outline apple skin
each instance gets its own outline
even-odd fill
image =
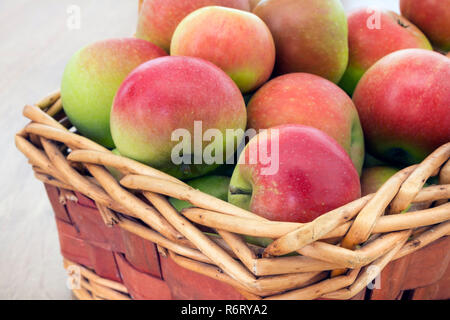
[[[144,62],[159,57],[166,56],[165,52],[155,45],[141,39],[129,38],[111,39],[96,42],[81,49],[72,56],[65,68],[61,84],[61,96],[64,110],[71,122],[81,134],[109,148],[113,148],[114,144],[111,136],[109,123],[111,106],[115,94],[122,82],[131,71]]]
[[[240,89],[244,93],[253,91],[267,81],[271,75],[275,62],[275,45],[270,31],[262,20],[254,14],[240,10],[215,6],[211,6],[196,10],[181,21],[174,32],[170,50],[172,56],[189,56],[198,57],[210,61],[226,72],[236,83]]]
[[[400,0],[400,10],[402,15],[408,19],[424,32],[432,43],[435,46],[439,49],[445,51],[450,51],[450,0]]]
[[[345,71],[348,61],[348,32],[346,15],[340,0],[323,0],[319,1],[301,0],[266,0],[259,3],[253,10],[268,26],[274,38],[276,50],[276,60],[275,71],[277,75],[296,72],[303,72],[315,74],[325,78],[333,82],[338,83]]]
[[[369,194],[374,193],[391,177],[398,172],[398,169],[392,167],[386,166],[377,166],[375,167],[367,168],[363,170],[361,177],[361,195],[364,196]]]
[[[389,164],[377,158],[366,152],[364,158],[363,170],[369,168],[383,166],[389,166]]]
[[[263,131],[253,138],[245,148],[242,154],[231,179],[228,201],[240,207],[251,211],[270,220],[306,223],[329,211],[339,207],[360,197],[360,183],[359,176],[349,157],[343,148],[332,138],[323,132],[315,128],[299,125],[282,125]],[[267,150],[271,150],[272,144],[277,142],[272,133],[274,129],[278,130],[279,151],[278,155],[279,163],[278,171],[274,174],[264,176],[264,172],[270,164],[265,164],[261,161],[250,161],[252,144],[267,146]]]
[[[263,0],[249,0],[250,11],[251,10],[252,10]]]
[[[201,191],[205,193],[213,196],[224,201],[227,201],[229,184],[230,182],[230,177],[215,175],[206,176],[187,181],[186,183],[193,188]],[[174,198],[169,198],[169,202],[179,211],[184,210],[182,209],[193,207],[193,205],[186,201],[181,200]]]
[[[142,6],[138,19],[136,37],[152,42],[162,48],[168,53],[170,50],[170,45],[172,36],[178,24],[190,13],[200,8],[208,6],[220,6],[233,8],[247,11],[251,10],[248,0],[190,0],[186,1],[174,0],[145,0]]]
[[[202,134],[209,129],[218,129],[226,138],[225,129],[236,129],[245,130],[246,122],[246,109],[242,95],[235,83],[220,69],[210,62],[195,57],[175,57],[171,56],[156,59],[143,64],[137,68],[124,80],[115,97],[111,114],[111,131],[115,144],[121,155],[125,156],[149,165],[181,179],[189,179],[203,175],[217,168],[220,164],[213,164],[209,165],[205,163],[175,165],[172,161],[171,156],[172,150],[181,141],[171,141],[172,133],[178,129],[185,129],[191,134],[191,149],[194,153],[194,121],[202,121]],[[203,141],[202,150],[210,144],[222,150],[225,158],[227,148],[232,144],[236,147],[241,140],[237,139],[211,142]]]
[[[334,83],[313,74],[301,73],[292,73],[277,77],[269,81],[254,94],[247,107],[248,121],[248,127],[258,130],[285,124],[299,124],[314,127],[323,131],[336,140],[350,156],[359,174],[364,161],[364,138],[357,111],[350,97]]]
[[[409,48],[419,48],[431,50],[433,49],[430,43],[426,37],[419,29],[406,19],[393,12],[379,9],[362,8],[349,14],[348,18],[349,38],[349,64],[346,71],[339,84],[349,95],[352,95],[357,84],[364,73],[378,60],[392,52]],[[379,29],[375,28],[370,29],[367,24],[373,16],[379,17]]]
[[[377,192],[391,177],[399,171],[399,169],[392,167],[383,165],[385,166],[378,166],[369,168],[365,168],[361,176],[361,192],[363,196]],[[429,208],[430,203],[415,203],[411,204],[404,210],[401,212],[416,211],[421,210]],[[430,185],[427,183],[425,183],[425,187]]]
[[[367,150],[376,157],[396,164],[407,165],[421,162],[424,158],[441,145],[450,141],[450,60],[438,53],[432,51],[420,49],[406,49],[389,54],[380,60],[371,67],[360,80],[353,96],[353,100],[358,111],[365,136]]]
[[[113,167],[109,166],[105,166],[105,167],[114,178],[118,181],[119,181],[125,176],[119,170]],[[120,152],[116,149],[111,150],[111,151],[114,155],[121,156]]]

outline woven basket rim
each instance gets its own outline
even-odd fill
[[[321,298],[348,299],[359,293],[390,262],[412,253],[437,240],[450,234],[450,142],[437,149],[420,164],[405,168],[390,178],[376,193],[365,196],[321,216],[309,223],[277,222],[266,219],[194,189],[183,182],[160,171],[130,159],[116,155],[94,142],[69,130],[72,126],[64,114],[60,92],[55,91],[33,105],[24,106],[23,115],[32,121],[15,136],[16,147],[28,158],[38,180],[65,190],[78,192],[94,200],[107,226],[116,225],[155,243],[177,263],[186,268],[230,284],[246,297],[273,299],[310,299]],[[265,248],[246,243],[241,235],[272,238],[273,242]],[[167,196],[190,202],[194,207],[178,212],[168,203]],[[221,238],[211,237],[198,230],[198,224],[214,229]],[[439,185],[424,187],[425,181],[432,176],[439,176]],[[107,167],[117,169],[123,177],[118,181],[108,172]],[[414,202],[423,206],[416,211],[401,213]],[[285,256],[295,251],[297,256]]]

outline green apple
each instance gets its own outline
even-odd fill
[[[188,181],[186,183],[193,188],[220,199],[226,201],[228,196],[228,190],[230,181],[230,177],[215,175],[210,175]],[[193,207],[193,205],[186,201],[181,200],[174,198],[170,198],[169,201],[174,207],[176,210],[180,211],[186,208]]]
[[[113,167],[108,166],[104,166],[117,181],[120,181],[124,176],[120,171]],[[121,155],[119,151],[117,149],[113,149],[111,152],[115,155],[121,156],[119,155]]]
[[[361,191],[362,197],[369,194],[374,193],[391,177],[399,171],[397,168],[386,166],[377,166],[375,167],[367,168],[363,170],[361,177]]]

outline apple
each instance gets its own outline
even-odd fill
[[[114,142],[120,154],[159,169],[180,179],[188,179],[203,175],[217,168],[221,163],[216,162],[208,164],[204,159],[204,153],[206,147],[226,155],[225,150],[235,148],[243,137],[243,133],[227,140],[226,129],[245,131],[246,119],[246,109],[243,97],[235,83],[220,68],[209,62],[195,57],[175,57],[171,56],[155,59],[138,67],[124,80],[115,97],[111,113],[111,131]],[[197,130],[201,135],[209,129],[218,130],[224,139],[215,139],[211,142],[197,136]],[[189,149],[180,149],[183,153],[183,161],[177,164],[173,159],[174,151],[180,143],[189,145]],[[184,139],[172,136],[180,130],[189,136]],[[202,154],[196,155],[196,145]]]
[[[258,130],[285,124],[299,124],[314,127],[323,131],[336,140],[350,156],[359,174],[364,160],[364,139],[357,111],[352,101],[345,92],[336,85],[328,80],[312,74],[302,73],[291,73],[272,79],[257,91],[251,99],[247,107],[248,119],[248,127]]]
[[[386,166],[375,166],[377,167],[365,168],[361,176],[361,192],[363,196],[377,192],[381,187],[385,183],[395,174],[400,170],[394,167]],[[402,212],[414,211],[423,210],[429,208],[431,203],[427,202],[422,203],[415,203],[411,204],[404,210]],[[429,183],[425,183],[425,187],[430,185]]]
[[[249,0],[250,9],[252,10],[257,6],[255,5],[259,5],[257,4],[263,0]]]
[[[349,14],[348,18],[349,38],[349,64],[346,71],[339,84],[349,95],[352,95],[355,88],[362,75],[377,61],[388,54],[402,49],[413,48],[419,48],[432,50],[432,47],[425,35],[419,29],[406,19],[391,11],[373,8],[362,8]]]
[[[424,158],[441,145],[450,141],[450,60],[444,56],[433,51],[418,49],[405,49],[390,54],[380,60],[371,67],[360,80],[354,93],[353,100],[358,111],[366,140],[366,145],[369,152],[382,160],[404,165],[421,162]]]
[[[213,196],[222,200],[227,201],[229,184],[230,182],[230,177],[215,175],[206,176],[187,181],[186,183],[193,188],[201,191],[205,193]],[[169,202],[174,206],[174,208],[180,211],[186,208],[192,207],[193,205],[186,201],[184,201],[174,198],[169,198]]]
[[[388,163],[379,159],[366,152],[364,158],[364,163],[363,168],[365,169],[373,167],[386,166],[388,166]]]
[[[398,169],[392,167],[386,166],[375,166],[377,167],[365,168],[363,171],[361,177],[361,191],[362,197],[369,194],[374,193],[391,177],[398,172]]]
[[[400,6],[401,14],[412,22],[425,33],[432,43],[434,45],[441,50],[446,51],[450,51],[450,0],[400,0]]]
[[[136,37],[149,41],[163,48],[166,52],[170,52],[170,45],[172,36],[178,24],[190,13],[202,7],[215,5],[249,11],[250,7],[248,0],[190,0],[186,1],[174,0],[145,0],[140,11],[136,33]]]
[[[348,45],[347,38],[348,32],[346,15],[340,0],[322,0],[318,1],[304,0],[266,0],[260,2],[252,11],[257,15],[267,24],[274,38],[276,49],[276,60],[275,71],[278,75],[287,73],[304,72],[318,75],[336,83],[340,80],[345,71],[348,61]]]
[[[224,165],[219,166],[217,169],[210,173],[213,175],[219,175],[224,176],[231,177],[235,167],[235,164],[222,164]]]
[[[312,127],[297,125],[281,125],[261,132],[251,139],[243,151],[231,179],[228,198],[229,202],[271,220],[280,221],[300,222],[305,223],[313,220],[322,214],[339,207],[360,197],[360,183],[359,176],[351,160],[343,148],[332,138],[322,131]],[[268,154],[254,153],[256,149],[263,150],[268,150]]]
[[[113,148],[114,144],[111,136],[109,123],[112,101],[121,83],[131,71],[141,64],[149,60],[166,55],[164,51],[155,45],[141,39],[129,38],[111,39],[96,42],[81,49],[71,57],[65,68],[61,84],[61,96],[64,110],[71,122],[81,134],[109,148]]]
[[[275,46],[271,33],[263,21],[254,14],[240,10],[216,6],[211,6],[196,10],[181,21],[173,35],[170,52],[174,56],[189,56],[198,57],[212,62],[226,72],[236,83],[243,93],[252,91],[268,80],[273,70],[275,59]]]
[[[119,170],[113,167],[109,166],[105,166],[105,167],[114,178],[118,181],[119,181],[125,176]],[[114,155],[121,156],[120,152],[116,149],[111,150],[111,151]]]

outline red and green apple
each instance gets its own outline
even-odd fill
[[[346,15],[342,3],[338,0],[322,0],[318,1],[304,0],[267,0],[259,2],[253,10],[268,26],[274,38],[276,50],[276,62],[275,71],[278,75],[287,73],[304,72],[318,75],[336,83],[340,80],[345,71],[348,61],[348,32]]]
[[[450,51],[450,0],[400,0],[400,8],[402,15],[412,22],[425,33],[432,43],[437,48],[443,51]]]
[[[353,96],[353,100],[358,111],[360,117],[368,151],[376,157],[396,164],[407,165],[420,162],[438,147],[450,141],[450,60],[443,55],[430,50],[416,49],[405,49],[390,54],[375,63],[364,75],[358,84]]]
[[[270,220],[297,222],[309,222],[329,211],[339,207],[360,197],[360,183],[359,176],[351,160],[343,148],[332,138],[322,131],[312,127],[297,125],[282,125],[261,132],[251,139],[243,151],[231,179],[228,201],[240,207],[251,211]],[[267,154],[256,153],[252,150],[267,150]]]
[[[243,93],[253,91],[267,81],[272,73],[275,61],[275,45],[271,34],[265,23],[254,14],[240,10],[216,6],[211,6],[196,10],[181,21],[173,34],[170,51],[172,56],[189,56],[198,57],[212,62],[226,72],[236,83]]]
[[[116,146],[121,155],[140,161],[182,179],[194,178],[205,174],[217,168],[221,163],[208,163],[202,159],[186,162],[184,157],[195,157],[196,145],[200,148],[199,152],[203,153],[207,147],[225,155],[225,151],[237,147],[244,134],[228,139],[226,133],[227,129],[244,132],[246,123],[246,107],[241,93],[235,83],[220,68],[209,62],[198,58],[188,57],[175,57],[171,56],[153,60],[138,67],[127,77],[120,87],[114,100],[111,115],[111,132]],[[173,134],[181,130],[190,136],[183,138],[181,152],[187,152],[183,155],[183,162],[178,164],[173,161],[173,152],[180,143]],[[196,136],[196,126],[200,122],[200,135],[210,129],[218,131],[225,138],[208,141]],[[185,144],[190,148],[184,149]]]
[[[343,90],[333,83],[316,75],[304,73],[291,73],[274,78],[261,87],[252,97],[247,107],[248,117],[248,127],[258,130],[285,124],[299,124],[314,127],[323,131],[336,140],[350,156],[359,174],[364,161],[364,139],[358,114],[352,100]]]
[[[220,6],[249,11],[250,5],[248,0],[145,0],[141,8],[137,26],[136,37],[152,42],[162,48],[168,53],[170,50],[170,45],[172,36],[178,24],[190,13],[200,8],[208,6]]]
[[[110,39],[96,42],[81,49],[72,56],[65,68],[61,85],[61,94],[64,111],[72,123],[81,134],[109,148],[113,149],[114,145],[110,131],[110,115],[113,99],[120,85],[130,72],[144,62],[159,57],[166,56],[165,52],[155,45],[144,40],[133,38],[123,38],[119,39]]]
[[[349,95],[352,95],[355,88],[362,75],[377,61],[388,54],[402,49],[413,48],[419,48],[432,50],[432,47],[425,35],[419,29],[406,19],[391,11],[372,8],[364,8],[351,12],[348,17],[349,39],[349,64],[346,71],[339,84]]]

